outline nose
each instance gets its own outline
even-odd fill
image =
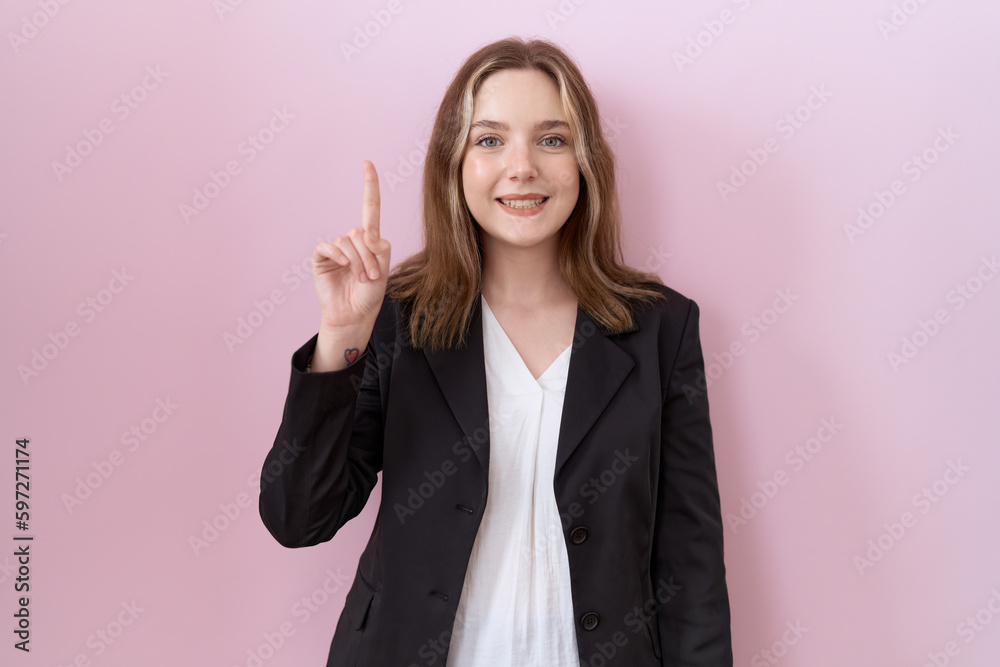
[[[508,160],[507,169],[509,177],[524,180],[529,180],[537,177],[537,165],[533,147],[524,142],[518,141],[512,142],[508,154]]]

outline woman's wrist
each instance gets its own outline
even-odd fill
[[[327,328],[321,328],[317,337],[316,347],[307,361],[307,372],[330,372],[344,369],[356,361],[361,355],[366,347],[373,327],[363,326],[331,329]]]

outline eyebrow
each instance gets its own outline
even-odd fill
[[[510,131],[509,125],[501,121],[487,120],[480,120],[472,123],[470,130],[480,128],[484,128],[499,131]],[[571,131],[567,122],[560,120],[547,120],[537,123],[535,127],[536,131],[545,131],[558,128],[567,131]]]

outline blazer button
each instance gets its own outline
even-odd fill
[[[594,629],[598,626],[599,622],[599,615],[594,612],[589,612],[582,617],[581,622],[584,629],[589,631]]]
[[[581,544],[587,539],[588,535],[588,530],[584,527],[576,527],[571,533],[570,538],[573,544]]]

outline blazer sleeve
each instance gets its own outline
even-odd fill
[[[707,395],[705,388],[704,362],[699,333],[699,307],[691,299],[663,403],[661,434],[660,475],[657,496],[657,524],[655,529],[653,575],[675,586],[676,594],[661,606],[657,615],[664,665],[726,667],[733,666],[729,602],[723,550],[723,527]]]
[[[318,333],[292,355],[291,376],[280,425],[273,444],[262,465],[259,510],[264,526],[281,545],[288,547],[311,546],[331,539],[346,522],[360,513],[376,483],[382,464],[383,424],[379,388],[378,364],[372,336],[364,352],[344,369],[327,372],[306,372],[306,361],[313,352],[318,338]]]

